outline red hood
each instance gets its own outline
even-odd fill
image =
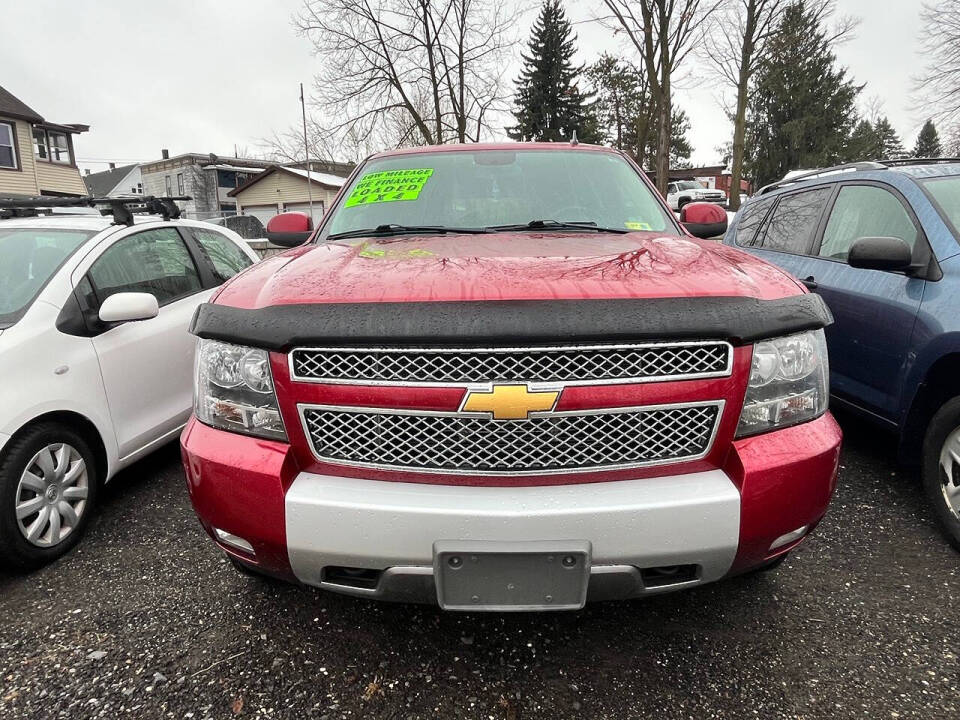
[[[296,303],[548,299],[596,299],[712,296],[740,296],[771,300],[803,292],[789,276],[766,262],[715,242],[682,237],[664,237],[648,232],[617,234],[507,232],[487,235],[410,236],[334,242],[321,245],[307,245],[270,258],[250,268],[225,286],[216,302],[248,309]]]

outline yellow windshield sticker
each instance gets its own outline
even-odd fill
[[[401,250],[391,249],[387,250],[379,249],[371,249],[367,243],[363,243],[360,247],[358,254],[361,257],[371,259],[398,259],[406,257],[422,258],[435,256],[433,252],[419,248],[415,248],[407,250]]]
[[[634,230],[652,230],[651,226],[648,223],[628,221],[623,224],[627,229]]]
[[[362,177],[345,202],[345,207],[385,202],[417,200],[421,191],[433,172],[433,168],[422,168],[420,169],[405,169],[370,173]]]

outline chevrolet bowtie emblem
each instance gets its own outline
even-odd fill
[[[526,385],[495,385],[491,391],[481,390],[469,390],[460,410],[468,412],[488,412],[497,420],[521,420],[528,419],[531,412],[553,410],[560,392],[558,391],[530,391]]]

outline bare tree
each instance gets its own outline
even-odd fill
[[[731,209],[736,210],[740,205],[740,188],[744,167],[746,127],[746,113],[751,80],[765,57],[768,42],[777,32],[782,12],[793,0],[727,0],[720,9],[703,46],[706,58],[712,62],[719,80],[735,93],[735,101],[728,111],[733,121],[734,131],[731,149],[731,188],[729,200]],[[833,30],[829,42],[838,42],[850,37],[858,22],[852,17],[841,17]],[[813,8],[818,18],[825,20],[834,13],[834,0],[807,0],[808,7]]]
[[[942,141],[942,156],[951,158],[960,157],[960,124],[955,124],[948,127],[943,134]]]
[[[493,114],[506,109],[505,58],[516,42],[517,13],[506,0],[305,0],[303,9],[294,21],[299,31],[311,40],[322,67],[314,82],[313,106],[319,117],[311,124],[318,148],[338,147],[344,142],[359,149],[411,144],[477,141],[490,130]],[[282,134],[275,145],[283,153],[287,153],[291,144]]]
[[[934,4],[924,4],[921,14],[922,25],[920,42],[928,64],[924,74],[916,80],[917,89],[924,101],[923,109],[933,118],[950,124],[960,118],[960,0],[940,0]]]
[[[410,117],[399,107],[382,114],[380,131],[371,135],[364,126],[344,127],[338,132],[331,132],[325,124],[312,115],[307,116],[307,155],[313,159],[319,158],[343,161],[355,161],[383,148],[416,144],[409,139],[416,132]],[[274,131],[270,136],[260,139],[259,145],[267,157],[279,163],[301,163],[305,158],[303,127],[298,123],[280,131]]]
[[[766,42],[776,30],[781,10],[789,0],[731,0],[720,11],[714,31],[707,36],[703,53],[713,64],[719,79],[735,92],[735,100],[730,113],[733,119],[734,129],[731,151],[731,184],[729,203],[731,210],[740,208],[740,195],[744,166],[747,103],[750,81],[765,51]]]
[[[657,107],[656,130],[658,136],[655,171],[658,190],[665,194],[668,182],[671,136],[672,82],[692,50],[698,46],[708,32],[711,16],[725,0],[603,0],[610,15],[602,19],[617,32],[623,32],[642,58],[645,68],[653,104]]]

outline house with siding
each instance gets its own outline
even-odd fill
[[[307,171],[299,167],[272,165],[228,194],[235,201],[238,213],[257,216],[265,225],[273,216],[286,211],[299,211],[308,214],[312,197],[314,223],[316,225],[339,191],[353,167],[349,164],[331,163],[322,164],[312,161],[309,177]]]
[[[89,130],[89,126],[81,124],[61,124],[50,122],[7,90],[0,86],[0,196],[31,196],[42,195],[65,196],[83,196],[87,191],[76,163],[74,136]]]
[[[145,195],[164,196],[190,196],[191,200],[178,203],[186,218],[205,220],[236,214],[236,202],[228,196],[230,192],[264,170],[272,162],[253,158],[221,157],[214,154],[188,153],[173,156],[163,148],[160,159],[140,165]]]
[[[83,179],[89,195],[97,197],[122,197],[143,195],[143,186],[141,170],[139,164],[134,164],[117,167],[114,163],[110,163],[107,171],[91,173],[88,169]]]

